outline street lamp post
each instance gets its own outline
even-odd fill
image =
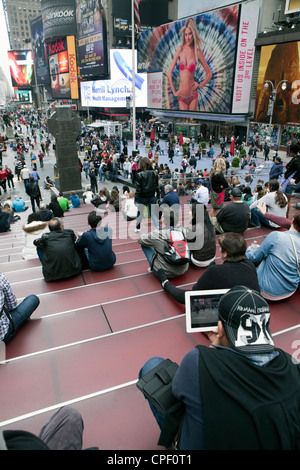
[[[274,85],[272,81],[266,80],[264,84],[264,87],[266,91],[270,85],[272,91],[269,97],[269,106],[268,113],[270,117],[269,120],[269,132],[271,136],[271,128],[273,116],[274,104],[276,100],[276,97],[279,86],[281,85],[281,89],[284,91],[286,89],[287,85],[287,80],[282,80],[278,83],[276,87],[274,87]]]

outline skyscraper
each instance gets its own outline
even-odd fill
[[[4,12],[5,15],[10,45],[10,49],[17,50],[31,49],[31,42],[30,21],[40,15],[41,15],[41,0],[2,0]]]

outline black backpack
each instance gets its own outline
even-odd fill
[[[189,262],[190,259],[188,245],[184,233],[182,229],[178,229],[170,228],[169,230],[168,239],[165,241],[164,252],[163,256],[166,262],[173,265],[183,265]]]

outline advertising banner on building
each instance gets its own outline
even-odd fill
[[[162,108],[170,110],[193,111],[212,113],[231,113],[236,49],[239,20],[239,5],[233,5],[225,8],[214,10],[182,20],[163,25],[143,33],[139,42],[138,59],[138,72],[162,71]]]
[[[21,90],[15,89],[14,91],[16,100],[21,103],[32,103],[32,91],[30,90]]]
[[[132,51],[127,49],[115,49],[110,51],[111,80],[101,80],[81,82],[81,105],[87,107],[99,107],[122,108],[126,108],[126,98],[131,97],[132,95],[133,72],[132,67]],[[147,107],[147,74],[140,74],[135,71],[135,93],[136,107]],[[135,65],[137,62],[137,55],[135,50]]]
[[[285,9],[285,14],[299,13],[300,11],[300,0],[286,0]]]
[[[149,73],[147,74],[148,82],[148,107],[150,108],[154,108],[161,109],[162,107],[162,80],[163,82],[162,72],[152,72],[154,73]]]
[[[36,18],[30,22],[31,29],[32,47],[34,61],[36,73],[36,80],[38,85],[50,85],[50,78],[48,61],[47,54],[47,46],[44,41],[42,16]]]
[[[44,38],[46,42],[54,38],[61,37],[69,35],[76,35],[76,13],[75,0],[41,0],[42,17],[43,23],[44,34]]]
[[[249,109],[249,105],[251,90],[253,68],[255,52],[255,41],[257,30],[259,10],[259,0],[241,4],[240,24],[237,47],[236,63],[233,96],[232,113],[247,113]]]
[[[99,77],[99,75],[106,75],[108,66],[107,63],[106,40],[106,30],[105,7],[106,1],[102,1],[98,0],[90,2],[79,0],[76,1],[76,13],[78,44],[78,64],[80,68],[81,77],[86,78]]]
[[[69,37],[60,38],[55,41],[48,43],[49,68],[50,72],[52,98],[58,98],[65,99],[67,98],[78,99],[78,85],[76,61],[75,44],[74,36]]]
[[[33,54],[31,50],[27,50],[25,51],[8,51],[8,60],[9,66],[12,82],[12,86],[18,88],[26,88],[30,87],[34,85],[34,81]]]
[[[257,86],[256,105],[254,118],[255,122],[263,123],[270,122],[270,118],[274,124],[300,123],[300,40],[295,42],[283,43],[265,46],[261,47],[261,53]],[[282,88],[283,80],[286,80],[286,87]],[[270,106],[271,101],[270,97],[274,97],[272,106]]]

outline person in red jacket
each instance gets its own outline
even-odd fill
[[[5,193],[6,191],[6,185],[7,177],[7,173],[1,166],[0,168],[0,184],[2,187],[4,191]]]

